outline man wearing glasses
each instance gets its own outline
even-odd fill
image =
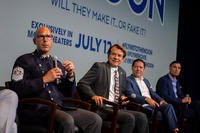
[[[101,133],[101,127],[102,121],[100,117],[95,113],[85,110],[78,108],[73,108],[68,106],[61,101],[65,97],[70,97],[73,90],[75,86],[75,78],[74,65],[70,60],[66,60],[62,63],[55,58],[50,55],[53,42],[53,37],[51,32],[49,28],[45,27],[41,27],[36,30],[34,36],[33,41],[36,46],[36,50],[34,52],[22,55],[23,56],[18,57],[14,65],[12,73],[12,88],[18,95],[20,99],[26,97],[37,97],[49,100],[56,103],[58,107],[56,111],[55,121],[56,125],[59,125],[57,131],[64,133],[73,133],[75,125],[79,127],[83,132],[92,133]]]

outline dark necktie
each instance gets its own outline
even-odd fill
[[[117,102],[118,104],[119,94],[119,78],[117,70],[115,70],[114,73],[114,83],[115,81],[114,86],[114,102]]]

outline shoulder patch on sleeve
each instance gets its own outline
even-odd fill
[[[15,67],[13,70],[12,75],[12,80],[17,81],[22,80],[24,75],[24,69],[23,68],[18,66],[19,67]]]

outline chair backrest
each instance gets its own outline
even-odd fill
[[[11,81],[6,81],[5,84],[6,89],[7,88],[11,88]]]
[[[6,87],[4,86],[0,86],[0,90],[6,89]]]
[[[102,116],[103,120],[102,127],[102,133],[106,132],[111,133],[117,133],[119,132],[119,128],[120,128],[119,124],[117,124],[117,117],[119,109],[119,105],[117,103],[109,101],[105,99],[103,101],[103,107],[101,108],[102,107],[97,107],[94,101],[88,102],[91,103],[91,111],[97,113],[101,116]],[[106,116],[104,119],[104,115]]]
[[[48,100],[43,99],[39,98],[26,98],[19,101],[18,115],[19,121],[19,131],[22,132],[28,132],[53,133],[54,122],[56,109],[56,104]],[[39,106],[37,105],[41,105],[43,108],[38,109],[34,107]]]
[[[51,101],[39,98],[25,98],[19,100],[17,112],[17,120],[18,132],[21,133],[28,133],[26,132],[33,133],[53,133],[54,122],[56,107],[55,103],[51,102]],[[11,81],[7,81],[6,83],[5,81],[5,88],[12,89]],[[40,105],[44,107],[44,108],[41,109],[33,108],[37,106]],[[42,113],[40,112],[41,110],[42,112]]]
[[[54,124],[55,119],[55,115],[57,107],[57,105],[49,100],[44,99],[40,98],[24,98],[19,100],[18,109],[18,114],[17,112],[18,120],[18,127],[19,133],[54,133],[55,131],[54,126],[55,128],[55,122]],[[82,108],[88,110],[92,109],[91,108],[91,104],[87,103],[89,102],[81,101],[79,97],[75,96],[77,97],[63,99],[63,102],[70,106],[71,105],[74,107]],[[11,88],[12,84],[12,82],[8,81],[6,83],[5,81],[6,88]],[[81,131],[76,125],[75,128],[75,132],[81,132]]]

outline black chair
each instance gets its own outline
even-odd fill
[[[19,133],[53,133],[55,132],[54,128],[54,124],[56,108],[57,108],[56,104],[48,100],[43,99],[39,98],[26,98],[19,101],[18,116],[18,125]],[[66,99],[62,100],[69,105],[70,105],[74,107],[84,108],[85,109],[90,110],[90,104],[87,103],[78,99]],[[31,107],[35,105],[39,105],[46,106],[46,108],[40,109],[38,111],[37,107],[36,109],[34,109]],[[81,130],[77,127],[75,125],[75,132],[81,132]]]
[[[119,105],[117,103],[109,101],[105,99],[103,101],[103,107],[101,108],[102,107],[97,107],[94,101],[86,101],[91,104],[91,111],[96,113],[100,114],[101,117],[101,114],[107,115],[105,116],[107,117],[103,118],[102,127],[102,131],[100,132],[105,133],[119,133],[119,129],[120,127],[117,123],[117,117],[119,109]]]
[[[18,132],[21,133],[53,133],[54,131],[54,121],[56,109],[57,108],[55,103],[51,102],[51,101],[39,98],[26,98],[21,100],[20,99],[18,106],[18,113],[17,111],[18,117]],[[41,105],[46,107],[42,109],[38,109],[36,108],[34,109],[31,107],[36,105]]]
[[[6,89],[6,87],[4,86],[0,86],[0,90]]]
[[[56,105],[52,102],[48,100],[37,98],[27,98],[19,100],[17,112],[17,116],[16,120],[18,128],[18,132],[21,133],[53,133],[54,117],[55,117]],[[38,110],[37,108],[33,109],[32,106],[36,106],[37,105],[43,105],[45,108],[42,110]],[[11,83],[10,81],[6,81],[5,84],[6,88],[10,88],[11,90]]]
[[[145,113],[147,115],[149,122],[150,133],[158,133],[162,131],[162,133],[166,132],[165,131],[164,128],[165,128],[164,124],[165,125],[162,120],[158,120],[157,118],[158,108],[155,108],[154,111],[149,110],[145,108],[141,105],[132,101],[131,101],[126,105],[125,106],[126,108],[130,110],[133,110]]]
[[[120,127],[118,123],[117,125],[117,117],[119,109],[119,105],[118,104],[107,100],[103,100],[104,105],[106,105],[110,106],[112,110],[110,111],[103,108],[100,109],[100,111],[101,111],[108,114],[109,118],[108,116],[108,119],[104,120],[102,126],[102,133],[119,133],[119,129]]]
[[[55,103],[49,100],[38,98],[26,98],[19,100],[19,101],[17,113],[17,119],[18,133],[55,133],[55,126],[56,126],[54,122],[55,120],[55,114],[57,106]],[[89,103],[79,100],[81,99],[70,98],[66,98],[62,101],[65,103],[74,107],[83,108],[87,110],[90,110],[91,106]],[[83,131],[76,126],[74,127],[76,133],[80,133]],[[9,81],[4,84],[6,84],[6,88],[10,88],[10,81]],[[34,108],[32,107],[37,107],[41,105],[43,107],[41,108]]]
[[[104,106],[109,106],[110,108],[110,110],[104,109],[106,108],[101,108],[97,107],[94,101],[90,101],[86,100],[83,96],[82,98],[80,94],[77,87],[77,89],[74,95],[77,99],[81,99],[81,97],[84,101],[85,102],[91,105],[90,107],[90,111],[97,113],[104,113],[108,114],[108,116],[106,120],[104,119],[102,123],[102,133],[119,133],[119,129],[120,127],[117,123],[117,117],[119,109],[119,105],[117,103],[109,101],[105,99],[103,101]],[[84,95],[85,94],[81,95],[84,96]]]

